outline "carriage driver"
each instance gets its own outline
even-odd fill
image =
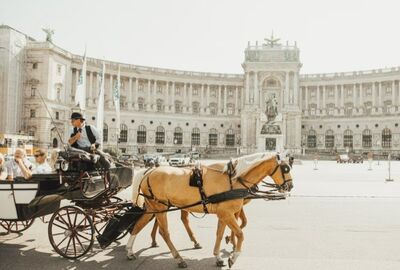
[[[96,152],[100,157],[99,163],[102,167],[107,169],[110,168],[110,162],[106,160],[105,153],[99,150],[98,147],[100,146],[101,140],[100,135],[96,127],[92,125],[88,125],[85,123],[85,119],[81,113],[77,112],[73,112],[71,116],[71,120],[72,128],[70,133],[70,137],[68,142],[72,147],[80,149],[90,153]]]
[[[68,143],[73,147],[84,150],[90,152],[97,149],[101,142],[100,135],[98,131],[94,126],[90,125],[86,125],[85,120],[82,114],[78,112],[73,112],[71,116],[71,123],[73,128],[71,129],[70,136]]]

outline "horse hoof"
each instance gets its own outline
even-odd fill
[[[229,244],[230,240],[230,236],[226,236],[225,239],[226,244]]]
[[[158,242],[152,242],[151,247],[153,248],[158,247],[160,246],[156,243]]]
[[[178,263],[178,267],[181,268],[187,268],[187,263],[184,261],[182,261]]]
[[[216,263],[217,267],[221,267],[225,266],[224,261],[222,260],[218,260]]]
[[[229,268],[231,268],[234,263],[234,261],[230,258],[229,257],[228,262]]]
[[[137,258],[137,256],[133,253],[128,253],[127,255],[127,259],[130,260],[136,260]]]
[[[202,246],[198,243],[197,242],[194,246],[194,249],[202,249]]]

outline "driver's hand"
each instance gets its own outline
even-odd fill
[[[96,147],[95,144],[93,144],[90,146],[90,150],[94,151],[95,149],[96,151]]]

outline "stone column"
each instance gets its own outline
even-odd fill
[[[326,85],[323,85],[322,94],[322,109],[325,110],[326,110],[326,96],[327,92],[326,94],[327,88],[326,90]]]
[[[320,92],[319,85],[317,85],[317,110],[321,109],[320,108]]]
[[[187,112],[186,111],[187,103],[187,85],[185,81],[183,89],[183,113]]]
[[[356,84],[354,82],[353,87],[353,108],[354,108],[358,107],[357,100]]]
[[[205,108],[204,103],[204,84],[201,84],[200,93],[200,112],[201,114],[204,113],[204,106]]]
[[[109,94],[107,98],[107,102],[106,100],[107,106],[108,108],[112,108],[113,107],[112,103],[113,104],[113,76],[114,75],[110,74],[110,79]]]
[[[92,105],[93,103],[92,95],[93,89],[93,72],[89,72],[89,91],[86,92],[88,92],[87,101],[88,101],[87,104],[88,107]]]
[[[154,80],[153,91],[151,95],[152,100],[151,104],[152,104],[153,111],[157,111],[157,107],[156,103],[157,99],[156,96],[157,98],[157,86],[158,88],[157,82],[158,81]]]
[[[238,112],[239,108],[238,109],[239,103],[239,89],[236,85],[235,92],[235,113],[237,116]]]
[[[363,97],[363,85],[361,82],[359,85],[359,91],[360,95],[359,102],[359,107],[363,107],[364,106],[363,102],[364,104]]]
[[[192,112],[192,106],[193,90],[193,85],[194,84],[190,83],[189,92],[189,102],[188,106],[189,108],[189,112]]]
[[[129,83],[127,92],[128,104],[127,108],[129,111],[132,107],[132,96],[133,88],[132,77],[129,77]]]
[[[250,103],[250,99],[249,90],[250,92],[249,86],[249,82],[250,78],[249,73],[248,71],[246,74],[246,82],[245,97],[245,104],[249,104]]]
[[[344,93],[344,85],[341,85],[341,102],[340,107],[343,108],[344,106],[344,98],[345,100]]]
[[[308,104],[309,100],[309,90],[308,86],[305,86],[305,109],[308,113],[309,109],[309,102]]]
[[[392,84],[392,106],[393,106],[397,105],[396,100],[395,91],[396,93],[395,88],[395,82],[393,79]]]
[[[378,82],[378,95],[379,93],[378,98],[378,107],[382,107],[382,99],[383,95],[382,91],[383,93],[382,88],[382,82]]]
[[[293,88],[294,94],[293,92],[294,96],[294,104],[300,108],[302,108],[299,105],[298,100],[300,92],[298,88],[298,74],[296,71],[294,74],[294,90]],[[301,99],[300,100],[301,102]]]
[[[376,101],[376,89],[375,82],[373,82],[372,85],[372,106],[375,107],[377,106]]]
[[[289,72],[286,72],[285,88],[285,92],[284,97],[285,97],[284,101],[285,99],[284,103],[285,105],[289,103]]]
[[[169,107],[170,103],[169,96],[169,83],[170,82],[166,81],[166,87],[164,95],[165,105],[165,111],[169,112],[170,111]]]
[[[338,108],[340,107],[339,98],[339,96],[337,84],[335,84],[335,89],[334,87],[335,91],[334,89],[335,97],[335,107]]]
[[[205,105],[206,109],[206,112],[209,113],[210,96],[210,86],[208,83],[207,88],[206,92],[207,90],[206,97],[206,107]]]
[[[224,113],[226,116],[227,112],[227,101],[228,89],[226,85],[224,87],[224,98],[223,103],[224,101],[223,106]]]
[[[218,85],[217,96],[217,115],[221,114],[221,108],[222,110],[221,101],[221,85]]]
[[[175,82],[172,82],[172,92],[171,99],[172,99],[170,103],[171,105],[171,112],[175,113],[176,112],[175,109],[175,93],[176,89],[175,86]]]
[[[147,111],[151,111],[152,110],[151,93],[151,81],[152,80],[148,79],[147,86],[147,95],[146,102],[147,106],[146,104],[146,109]]]
[[[253,104],[257,104],[259,103],[259,99],[258,84],[258,74],[257,70],[254,74],[254,89],[253,100]]]
[[[139,78],[136,77],[135,82],[134,98],[134,106],[135,110],[138,110],[138,92],[139,82]]]

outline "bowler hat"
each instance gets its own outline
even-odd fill
[[[71,119],[80,119],[85,120],[85,119],[81,113],[77,112],[73,112],[71,116]]]

